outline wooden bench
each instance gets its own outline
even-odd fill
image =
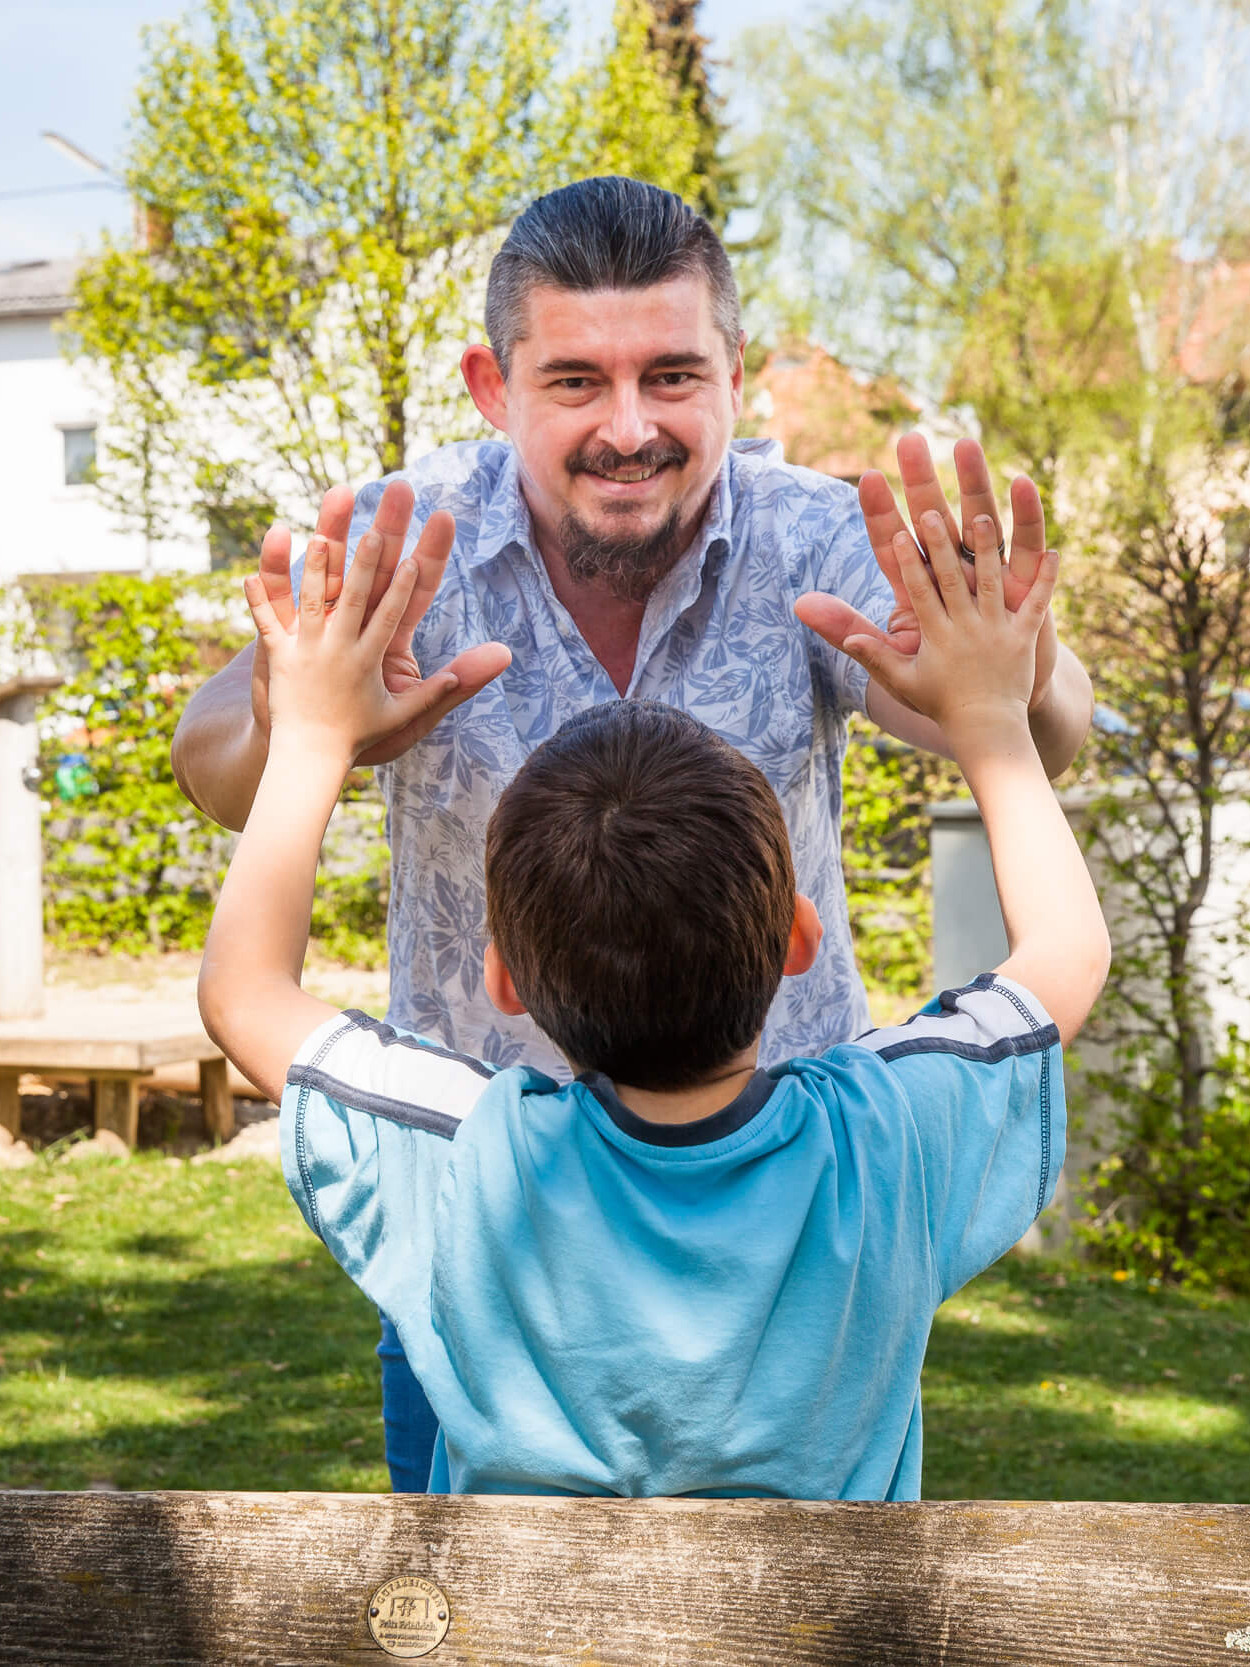
[[[446,1629],[425,1658],[442,1667],[912,1667],[1198,1667],[1250,1658],[1250,1507],[1039,1503],[833,1505],[764,1501],[615,1501],[343,1495],[0,1493],[0,1661],[50,1667],[72,1663],[123,1667],[274,1664],[325,1667],[392,1660],[373,1635],[424,1642]]]
[[[119,1034],[110,1034],[98,1017],[91,1034],[66,1034],[66,1025],[36,1020],[0,1022],[0,1124],[16,1137],[20,1132],[19,1077],[25,1071],[55,1079],[83,1079],[91,1083],[94,1127],[113,1131],[132,1148],[137,1140],[140,1084],[162,1066],[190,1061],[198,1063],[199,1089],[203,1104],[205,1131],[212,1138],[229,1139],[234,1131],[234,1108],[224,1055],[200,1028],[188,1028],[184,1017],[181,1029],[164,1027],[156,1020],[145,1030],[141,1009],[131,1011]]]

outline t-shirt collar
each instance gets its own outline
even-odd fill
[[[758,1069],[734,1099],[711,1115],[692,1122],[676,1124],[659,1123],[643,1119],[623,1103],[609,1078],[601,1072],[589,1071],[578,1076],[575,1081],[587,1088],[618,1128],[632,1138],[649,1145],[668,1148],[690,1147],[711,1144],[737,1132],[748,1124],[766,1104],[778,1084],[764,1069]]]

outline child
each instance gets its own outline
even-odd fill
[[[672,708],[622,701],[583,714],[535,752],[499,800],[487,839],[487,990],[503,1012],[530,1011],[578,1073],[564,1088],[526,1068],[502,1071],[307,996],[299,987],[319,845],[346,771],[370,740],[447,698],[454,677],[387,690],[380,657],[417,582],[432,595],[450,539],[436,517],[364,626],[376,560],[359,554],[335,608],[325,606],[325,561],[307,563],[296,626],[284,632],[254,579],[247,593],[269,656],[272,738],[264,778],[222,892],[201,975],[201,1008],[211,1035],[264,1092],[282,1099],[283,1167],[307,1222],[395,1326],[441,1423],[431,1484],[434,1491],[915,1499],[920,1488],[920,1369],[936,1306],[1013,1244],[1051,1195],[1064,1149],[1061,1049],[1081,1024],[1107,973],[1107,935],[1087,872],[1035,752],[1026,722],[1036,641],[1058,565],[1050,554],[1017,614],[1006,611],[992,522],[978,520],[975,596],[937,516],[925,522],[931,570],[905,536],[896,541],[922,641],[910,658],[855,625],[834,598],[803,597],[796,610],[898,695],[941,723],[984,813],[1010,943],[1008,961],[896,1026],[817,1056],[757,1070],[758,1035],[780,978],[811,966],[821,933],[810,902],[796,895],[782,813],[760,772],[710,732]],[[475,650],[474,679],[502,671],[508,650],[492,643]]]

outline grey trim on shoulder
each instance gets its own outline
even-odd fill
[[[1050,1052],[1061,1040],[1055,1024],[1041,1025],[1029,1007],[1016,992],[999,981],[993,973],[985,973],[961,989],[943,991],[937,999],[944,1013],[958,1013],[958,997],[991,991],[1008,1001],[1029,1027],[1028,1033],[1004,1037],[986,1047],[925,1034],[873,1050],[885,1062],[920,1054],[947,1053],[976,1063],[995,1064],[1005,1059],[1039,1053],[1043,1055],[1039,1082],[1041,1163],[1035,1217],[1044,1209],[1051,1162],[1052,1133]],[[909,1020],[936,1019],[939,1015],[922,1013]],[[871,1043],[862,1038],[860,1044],[871,1048]]]
[[[910,1055],[926,1053],[943,1053],[955,1055],[971,1061],[992,1064],[1012,1056],[1022,1056],[1047,1050],[1059,1041],[1058,1029],[1053,1025],[1037,1027],[1030,1033],[1003,1037],[988,1047],[930,1036],[921,1036],[873,1050],[886,1062]],[[872,1046],[862,1042],[858,1045]]]
[[[293,1066],[288,1073],[287,1082],[300,1088],[295,1109],[295,1147],[298,1170],[313,1219],[314,1232],[325,1242],[307,1153],[306,1112],[311,1089],[303,1080],[304,1073],[318,1074],[316,1068],[338,1041],[351,1027],[350,1019],[345,1025],[342,1021],[328,1032],[308,1065],[297,1067]]]
[[[496,1073],[492,1067],[477,1058],[448,1049],[419,1037],[399,1033],[389,1024],[375,1019],[360,1010],[344,1010],[344,1017],[351,1021],[353,1028],[373,1032],[382,1047],[401,1046],[459,1063],[489,1082]]]
[[[304,1066],[292,1066],[286,1082],[301,1089],[298,1115],[304,1109],[309,1093],[316,1092],[353,1109],[451,1140],[460,1126],[460,1119],[446,1113],[364,1090],[320,1070],[311,1064]]]

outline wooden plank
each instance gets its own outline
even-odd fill
[[[20,1073],[15,1070],[0,1069],[0,1127],[6,1130],[16,1139],[21,1133],[21,1106],[19,1090]]]
[[[32,1029],[27,1034],[13,1033],[16,1027],[8,1026],[9,1034],[0,1034],[0,1066],[23,1070],[91,1074],[101,1071],[147,1071],[167,1063],[208,1060],[222,1057],[219,1049],[202,1032],[152,1037],[42,1035]]]
[[[93,1117],[96,1132],[107,1129],[115,1133],[132,1149],[136,1144],[138,1132],[139,1098],[139,1077],[131,1075],[106,1076],[100,1075],[92,1079]]]
[[[824,1505],[769,1501],[625,1501],[317,1495],[0,1493],[0,1660],[43,1667],[90,1662],[96,1667],[385,1663],[367,1630],[367,1606],[377,1586],[404,1573],[434,1581],[450,1601],[450,1630],[428,1659],[439,1667],[922,1667],[1192,1667],[1237,1661],[1250,1641],[1250,1507],[1093,1504]]]
[[[229,1140],[235,1132],[235,1117],[233,1096],[229,1085],[227,1064],[223,1056],[212,1060],[201,1061],[199,1067],[199,1084],[205,1132],[210,1139]]]

